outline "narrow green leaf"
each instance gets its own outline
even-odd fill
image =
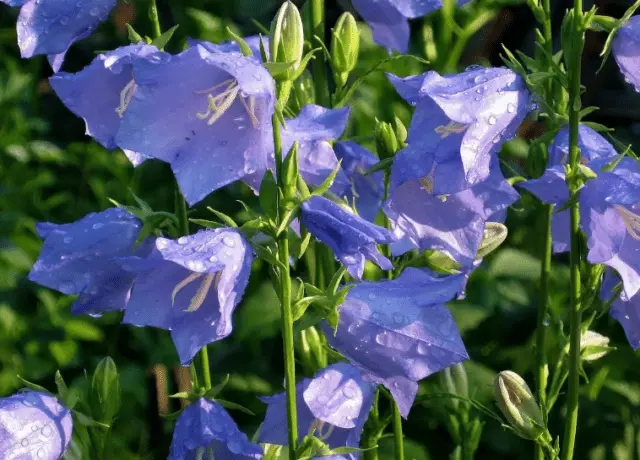
[[[213,213],[224,223],[228,226],[230,227],[237,228],[238,226],[234,220],[229,216],[225,214],[210,207],[207,207],[208,210]]]
[[[174,33],[180,25],[175,25],[153,40],[150,44],[162,51],[166,45],[172,37]]]

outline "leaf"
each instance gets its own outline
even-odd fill
[[[220,399],[216,399],[215,401],[224,407],[228,409],[233,409],[238,410],[247,414],[250,415],[254,416],[255,414],[249,409],[239,404],[225,400]]]
[[[321,196],[325,194],[331,187],[337,175],[341,168],[342,160],[339,160],[338,164],[325,180],[312,192],[312,195],[317,196]]]
[[[150,44],[162,51],[166,45],[172,37],[175,32],[180,25],[177,24],[172,27],[153,40]]]
[[[269,169],[267,169],[261,183],[259,193],[259,198],[260,204],[265,216],[274,221],[277,219],[278,213],[278,189],[273,172]]]
[[[393,157],[389,157],[382,160],[381,160],[372,167],[366,171],[364,175],[367,176],[372,174],[378,171],[391,169],[390,168],[393,163]]]
[[[128,37],[132,44],[133,43],[139,43],[144,42],[144,40],[142,36],[136,32],[132,26],[128,23],[126,25],[127,29]]]
[[[226,27],[227,32],[238,45],[241,51],[245,56],[249,57],[253,56],[253,52],[250,47],[244,39],[233,31],[228,27]]]
[[[238,226],[234,220],[229,216],[225,214],[210,207],[207,207],[208,210],[213,213],[224,223],[230,227],[237,228]]]
[[[41,386],[31,382],[25,379],[19,375],[17,375],[18,380],[20,380],[24,386],[32,390],[45,393],[46,394],[51,394],[51,392],[47,389]]]
[[[189,221],[196,224],[197,225],[207,228],[222,228],[225,226],[224,225],[218,222],[216,222],[204,219],[198,219],[190,218]]]

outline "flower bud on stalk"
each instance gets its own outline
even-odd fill
[[[375,131],[376,144],[378,155],[381,160],[384,159],[393,157],[398,149],[398,143],[393,126],[389,123],[379,121],[376,126]]]
[[[457,363],[443,370],[440,374],[441,385],[448,393],[465,398],[468,397],[468,379],[463,363]],[[452,399],[452,406],[457,409],[461,403],[458,399]]]
[[[271,60],[276,63],[289,64],[290,68],[283,75],[286,79],[290,79],[295,73],[300,65],[303,56],[304,34],[302,19],[297,8],[291,1],[286,1],[278,11],[272,23],[270,32],[271,38],[270,44],[271,48]]]
[[[333,31],[331,46],[331,60],[333,67],[335,79],[338,87],[342,87],[346,84],[349,74],[355,67],[357,63],[359,52],[360,36],[355,19],[351,13],[345,12],[339,18]]]
[[[594,361],[604,356],[609,352],[608,347],[610,340],[609,338],[593,331],[588,330],[583,333],[580,341],[581,357],[582,361]]]
[[[518,435],[526,439],[536,440],[546,432],[545,423],[540,409],[530,389],[522,377],[511,371],[503,371],[498,374],[494,380],[494,395],[498,406],[510,425]]]
[[[485,226],[483,239],[480,244],[477,253],[477,259],[481,259],[483,258],[496,249],[504,242],[508,234],[508,230],[506,226],[500,223],[494,222],[487,222]]]

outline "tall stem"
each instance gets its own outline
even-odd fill
[[[293,320],[291,301],[291,278],[289,266],[289,245],[287,232],[283,231],[279,236],[277,241],[278,249],[278,259],[284,268],[280,268],[278,277],[279,283],[278,289],[280,294],[284,353],[285,375],[285,383],[289,456],[291,460],[296,460],[296,450],[298,443],[298,431],[296,405],[296,391]],[[274,149],[276,160],[278,183],[282,188],[285,182],[281,176],[282,168],[282,146],[280,124],[275,113],[272,119],[273,129]],[[286,213],[285,202],[279,200],[279,215],[282,216]]]
[[[202,366],[203,383],[206,390],[210,390],[212,387],[210,370],[210,366],[207,347],[206,345],[200,350],[201,368]]]
[[[152,24],[154,38],[158,37],[162,34],[157,7],[156,0],[150,0],[148,11],[149,18]]]
[[[394,433],[395,455],[395,460],[404,460],[404,443],[402,427],[402,418],[399,409],[397,405],[394,400],[393,404],[393,429]]]
[[[312,72],[316,98],[316,103],[323,106],[328,107],[330,104],[328,86],[325,63],[323,54],[319,54],[312,61]],[[317,37],[324,42],[325,40],[325,7],[324,0],[307,0],[311,2],[311,24],[309,41],[315,46]]]
[[[579,380],[581,324],[580,293],[581,289],[580,284],[579,205],[577,198],[579,185],[576,181],[575,172],[579,163],[580,155],[578,144],[579,126],[581,67],[581,57],[584,37],[583,24],[582,0],[574,0],[574,28],[573,53],[571,65],[568,66],[570,86],[569,91],[569,119],[570,125],[569,148],[569,161],[571,176],[568,177],[571,205],[569,210],[570,214],[570,277],[571,283],[569,371],[568,384],[567,409],[562,450],[562,460],[573,460],[578,417],[579,401]]]

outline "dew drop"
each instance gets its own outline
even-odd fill
[[[350,399],[355,397],[357,394],[356,390],[350,385],[349,386],[348,384],[343,387],[342,392],[344,396]]]
[[[48,437],[50,436],[52,432],[51,427],[47,426],[44,426],[41,431],[41,434],[46,437]]]
[[[46,453],[45,453],[44,449],[40,448],[37,452],[37,457],[42,459],[45,458]]]
[[[376,295],[372,292],[368,294],[368,299],[370,300],[374,300],[376,299]]]
[[[189,239],[185,236],[182,236],[177,240],[178,244],[183,245],[187,244],[188,240]]]
[[[429,347],[432,345],[429,343],[425,343],[421,342],[417,345],[416,350],[420,355],[426,355],[429,351]]]
[[[22,439],[21,444],[24,447],[28,446],[29,443],[28,439],[24,438],[26,439]]]
[[[210,256],[209,261],[216,263],[214,262],[218,262],[219,259],[218,258],[216,255]]]
[[[62,16],[59,21],[61,25],[63,25],[64,26],[69,24],[69,18],[66,16]]]
[[[508,103],[507,106],[507,110],[509,113],[513,113],[515,112],[515,108],[514,104],[510,103]]]
[[[97,7],[95,7],[90,9],[89,14],[94,17],[98,16],[100,12],[100,9]]]
[[[104,224],[102,223],[96,223],[92,225],[92,227],[94,230],[103,227]]]
[[[234,247],[235,246],[235,242],[234,239],[228,236],[226,236],[223,238],[223,242],[226,246],[230,247]]]
[[[495,125],[497,121],[495,117],[494,116],[490,116],[488,119],[488,123],[491,125]]]

